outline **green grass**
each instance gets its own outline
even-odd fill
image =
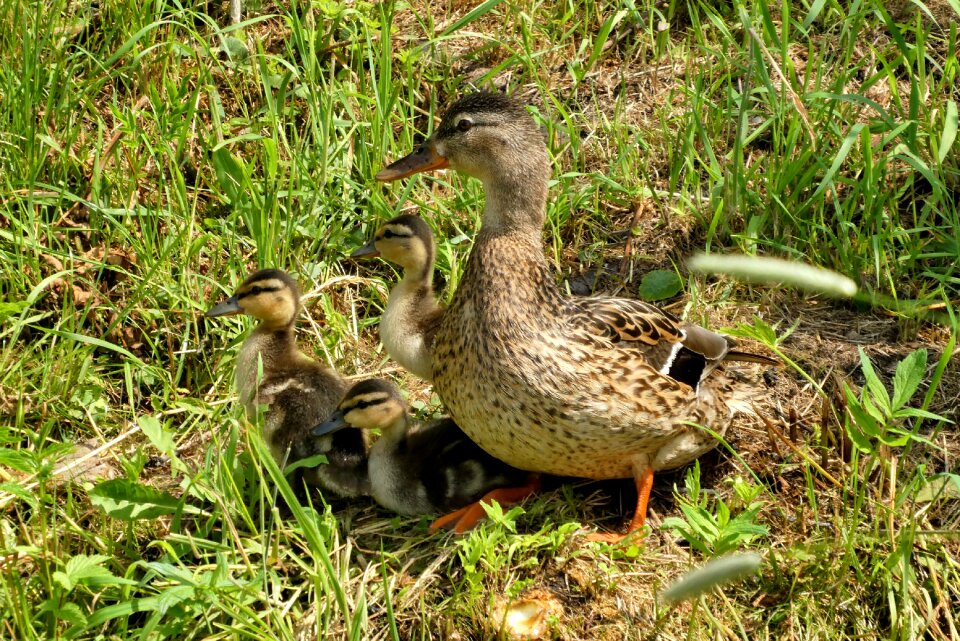
[[[549,591],[564,608],[547,626],[554,638],[786,639],[960,639],[960,519],[957,463],[957,305],[960,295],[957,3],[844,3],[492,1],[446,11],[425,3],[248,2],[242,26],[230,29],[222,3],[0,1],[0,295],[0,637],[16,639],[293,639],[307,628],[328,639],[430,639],[495,635],[499,622],[488,614],[515,598]],[[426,519],[400,520],[363,502],[296,500],[234,400],[231,363],[245,323],[204,321],[202,311],[259,265],[293,271],[308,294],[301,341],[347,375],[375,373],[384,362],[374,332],[392,270],[342,261],[378,224],[402,210],[419,209],[439,234],[438,269],[448,297],[460,278],[483,202],[479,183],[449,173],[382,186],[371,178],[385,162],[408,152],[456,95],[492,83],[532,103],[556,159],[544,246],[562,281],[635,296],[643,273],[679,268],[686,290],[670,307],[696,321],[730,326],[781,354],[789,366],[773,374],[766,425],[746,426],[700,465],[693,492],[683,492],[685,473],[657,478],[653,506],[661,521],[642,544],[619,549],[585,543],[576,524],[621,527],[632,497],[619,486],[563,485],[459,538],[426,535]],[[703,250],[797,258],[845,274],[862,288],[851,304],[689,274],[684,257]],[[761,571],[743,581],[670,607],[659,596],[679,576],[720,550],[748,548],[762,553]],[[53,475],[72,443],[113,444],[95,456],[113,470],[114,480],[65,482]],[[429,412],[439,410],[423,386],[407,378],[414,399]],[[920,346],[928,350],[925,366],[895,366]]]

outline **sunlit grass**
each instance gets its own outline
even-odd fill
[[[920,375],[907,407],[957,420],[941,397],[957,393],[955,353],[960,256],[956,7],[946,2],[893,11],[884,3],[691,3],[485,2],[441,11],[440,5],[336,2],[246,3],[242,25],[232,28],[220,3],[5,1],[0,7],[0,208],[0,638],[293,638],[309,629],[322,638],[471,638],[497,634],[490,608],[533,588],[559,591],[567,610],[554,629],[562,638],[627,637],[639,622],[657,626],[663,638],[957,638],[958,564],[954,424],[927,416],[882,416],[884,430],[869,434],[872,400]],[[768,436],[785,454],[730,463],[753,482],[768,538],[748,544],[764,556],[759,575],[697,599],[691,610],[665,611],[654,595],[704,559],[661,532],[626,550],[586,545],[573,533],[598,514],[597,496],[566,485],[458,540],[426,535],[425,521],[393,518],[367,504],[295,498],[233,400],[232,363],[245,323],[206,324],[201,312],[258,265],[284,267],[303,283],[310,322],[301,323],[302,343],[349,376],[379,368],[375,324],[392,271],[343,261],[383,221],[406,209],[422,212],[438,234],[438,273],[448,299],[459,280],[483,206],[480,184],[449,172],[381,187],[372,176],[430,132],[445,104],[474,85],[506,89],[531,103],[554,155],[555,171],[544,241],[560,279],[633,296],[643,272],[679,266],[694,251],[789,259],[833,270],[860,287],[860,314],[898,314],[901,344],[863,339],[859,321],[846,328],[877,362],[874,375],[822,366],[808,343],[790,343],[808,317],[776,325],[781,304],[797,309],[796,294],[689,277],[690,313],[739,303],[776,320],[739,327],[739,334],[788,355],[813,409],[798,421],[799,443],[771,427]],[[111,484],[53,479],[67,449],[87,440],[113,472]],[[702,510],[744,512],[730,484],[717,482]],[[908,377],[893,370],[920,342],[930,350],[929,362]],[[654,498],[665,519],[683,514],[666,481]],[[438,409],[427,390],[413,386],[421,407]],[[851,398],[831,377],[850,374]]]

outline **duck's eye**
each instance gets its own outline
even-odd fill
[[[263,292],[263,289],[259,286],[255,286],[248,290],[249,294],[254,296],[258,295]]]
[[[457,125],[457,129],[462,132],[465,132],[471,129],[474,123],[468,118],[463,118],[458,121]]]

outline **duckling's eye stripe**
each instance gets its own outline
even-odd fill
[[[241,299],[248,296],[253,295],[260,295],[258,294],[280,291],[281,287],[263,287],[257,286],[237,295],[238,299]]]
[[[383,231],[382,238],[408,238],[412,237],[412,234],[400,232],[396,232],[388,229]]]
[[[355,410],[360,410],[365,409],[369,407],[378,403],[380,401],[372,400],[362,400],[355,403],[350,409],[350,411]]]

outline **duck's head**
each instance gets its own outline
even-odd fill
[[[352,253],[351,257],[355,258],[380,256],[389,261],[399,265],[407,272],[419,274],[432,270],[434,259],[434,239],[430,227],[420,217],[413,215],[401,215],[389,221],[377,229],[372,241]]]
[[[397,387],[392,383],[382,379],[368,379],[357,383],[347,391],[336,412],[326,421],[315,427],[312,433],[316,436],[321,436],[335,432],[348,427],[363,429],[384,429],[394,425],[406,423],[407,407]]]
[[[478,92],[460,98],[446,111],[434,133],[410,154],[386,167],[377,174],[377,180],[392,181],[420,172],[449,167],[479,179],[485,184],[489,212],[492,198],[494,213],[502,211],[510,218],[515,218],[510,210],[526,210],[534,218],[539,218],[546,199],[546,189],[550,174],[550,163],[543,132],[519,102],[500,93]],[[499,222],[485,217],[485,224]]]
[[[285,272],[275,269],[264,269],[256,272],[247,278],[230,298],[216,305],[206,313],[206,317],[215,317],[242,314],[247,314],[257,318],[266,329],[280,329],[293,324],[299,309],[299,291],[296,281]]]

